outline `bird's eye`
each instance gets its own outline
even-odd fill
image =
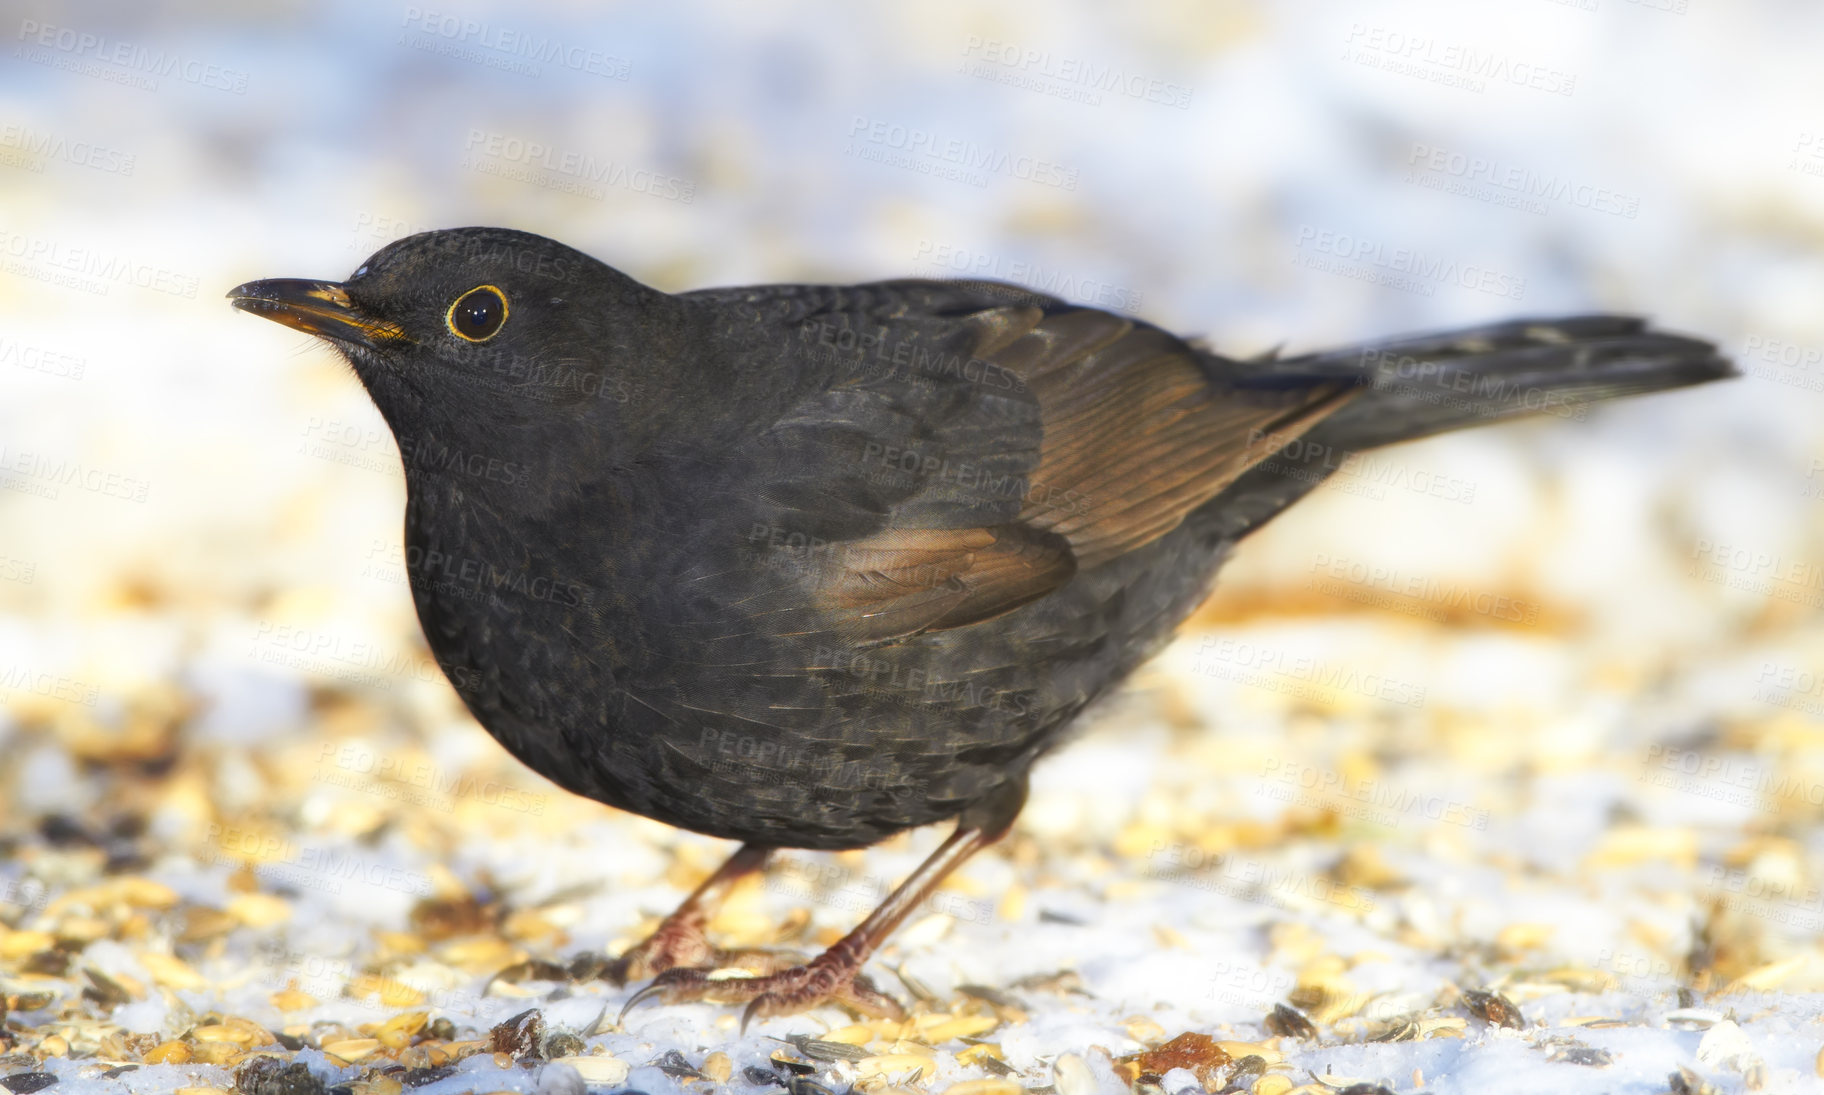
[[[493,285],[483,285],[467,291],[453,303],[446,316],[446,322],[451,331],[463,339],[474,342],[485,341],[497,333],[507,318],[508,308],[504,294]]]

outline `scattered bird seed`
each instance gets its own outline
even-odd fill
[[[805,1056],[814,1060],[827,1062],[842,1061],[853,1063],[873,1055],[861,1046],[822,1040],[804,1035],[789,1035],[779,1039],[792,1045]]]
[[[1548,1056],[1548,1061],[1600,1068],[1613,1064],[1613,1055],[1608,1051],[1600,1048],[1583,1045],[1574,1045],[1555,1048]]]
[[[1465,1005],[1472,1014],[1492,1024],[1513,1029],[1524,1029],[1526,1024],[1519,1007],[1498,992],[1474,990],[1464,990],[1463,997]]]
[[[323,1095],[325,1085],[301,1062],[288,1063],[269,1056],[258,1056],[242,1065],[235,1073],[235,1089],[245,1095]]]
[[[1702,1077],[1687,1067],[1682,1066],[1668,1077],[1669,1095],[1721,1095],[1719,1089],[1705,1081]]]
[[[407,1087],[419,1087],[445,1078],[455,1073],[455,1068],[444,1067],[408,1069],[398,1077],[401,1083]]]
[[[997,1007],[1012,1008],[1024,1008],[1024,1004],[1018,999],[1005,991],[987,986],[972,984],[957,985],[957,991],[964,995],[979,999]]]
[[[1276,1035],[1306,1040],[1315,1040],[1318,1036],[1318,1030],[1305,1015],[1284,1003],[1276,1003],[1264,1023],[1270,1032]]]
[[[675,1078],[704,1080],[708,1078],[687,1060],[680,1051],[673,1048],[649,1064]]]
[[[782,1056],[780,1052],[776,1052],[770,1057],[776,1068],[783,1073],[791,1075],[804,1076],[812,1075],[818,1071],[817,1066],[810,1062]]]
[[[539,1046],[544,1034],[544,1024],[542,1016],[537,1009],[528,1009],[495,1026],[489,1031],[488,1048],[490,1052],[505,1053],[517,1060],[524,1058],[536,1058],[540,1052]]]

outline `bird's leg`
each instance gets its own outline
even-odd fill
[[[642,979],[679,967],[716,967],[726,955],[710,944],[706,934],[707,924],[739,880],[763,869],[773,849],[764,845],[744,844],[697,888],[646,938],[607,965],[606,975],[620,984]]]
[[[710,971],[680,967],[664,972],[628,1001],[621,1016],[646,997],[657,995],[665,1004],[699,1000],[721,1003],[746,1003],[742,1028],[753,1018],[794,1013],[825,1003],[834,1003],[866,1016],[897,1018],[905,1015],[900,1003],[876,989],[861,972],[864,963],[943,880],[974,853],[1004,836],[1025,798],[1024,781],[961,815],[955,831],[858,926],[810,963],[754,977],[709,977]]]

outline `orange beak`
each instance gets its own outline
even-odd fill
[[[227,294],[233,307],[267,318],[288,327],[330,340],[376,349],[408,339],[396,324],[363,315],[340,284],[298,279],[268,279],[241,284]]]

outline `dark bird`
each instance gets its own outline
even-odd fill
[[[1144,322],[988,281],[897,280],[851,286],[777,285],[664,294],[552,239],[504,229],[465,228],[414,235],[382,248],[342,283],[265,279],[232,290],[232,305],[328,340],[352,366],[397,438],[407,478],[405,540],[415,605],[431,651],[477,720],[522,762],[572,792],[688,830],[743,842],[730,860],[612,969],[621,979],[657,977],[639,996],[747,1003],[747,1016],[787,1013],[830,1001],[870,1015],[901,1011],[860,973],[866,959],[951,870],[1006,832],[1023,805],[1031,765],[1064,739],[1076,716],[1162,646],[1200,602],[1235,544],[1316,486],[1347,454],[1454,429],[1733,376],[1712,345],[1610,314],[1518,321],[1292,357],[1232,360]],[[703,931],[716,902],[778,848],[849,849],[949,818],[956,831],[851,934],[807,964],[716,950]],[[710,978],[730,962],[755,976]]]

